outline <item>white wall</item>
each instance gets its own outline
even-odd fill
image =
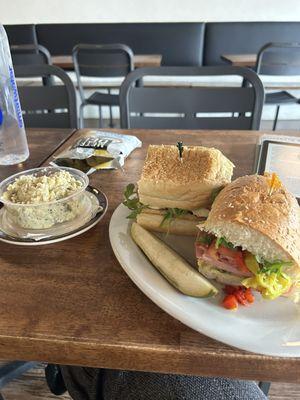
[[[137,22],[206,21],[300,21],[300,0],[0,0],[1,13],[0,20],[2,24],[72,22]]]

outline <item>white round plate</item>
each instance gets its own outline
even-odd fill
[[[18,238],[10,235],[0,230],[0,241],[16,245],[25,246],[37,246],[56,243],[62,241],[75,237],[87,231],[93,227],[102,219],[106,212],[108,207],[108,201],[106,195],[102,192],[92,186],[88,186],[86,190],[91,194],[95,196],[95,201],[97,201],[100,207],[98,212],[88,221],[84,223],[79,228],[78,226],[71,231],[63,234],[54,234],[45,238],[38,239],[28,238]]]
[[[155,303],[165,311],[189,327],[210,337],[232,346],[245,350],[262,354],[286,357],[300,357],[300,305],[296,305],[286,298],[280,298],[273,301],[265,301],[257,294],[254,304],[248,307],[241,307],[235,312],[229,311],[220,306],[220,302],[223,295],[221,289],[219,295],[214,298],[197,299],[182,294],[169,284],[163,276],[156,270],[143,253],[132,240],[130,234],[131,221],[126,218],[129,212],[125,206],[121,205],[115,210],[110,222],[109,232],[111,245],[118,260],[125,271],[135,284]],[[159,236],[190,262],[195,263],[193,238],[170,235]]]

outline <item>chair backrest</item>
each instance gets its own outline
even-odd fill
[[[225,61],[221,59],[221,55],[244,54],[257,54],[263,45],[270,42],[299,42],[300,22],[293,22],[289,21],[281,22],[265,22],[257,21],[255,22],[210,22],[205,24],[204,54],[203,59],[203,65],[209,66],[224,65],[229,65]],[[39,43],[43,44],[40,40]]]
[[[52,55],[67,55],[71,54],[72,48],[79,43],[101,44],[122,43],[126,44],[133,50],[134,54],[158,54],[162,55],[162,65],[175,66],[196,66],[201,65],[202,61],[203,44],[205,25],[203,22],[174,23],[170,22],[162,23],[71,23],[37,24],[36,27],[38,42],[48,48]]]
[[[260,74],[271,75],[300,75],[300,43],[268,43],[260,49],[258,54],[256,66],[256,72]]]
[[[21,65],[51,64],[51,57],[49,51],[44,47],[40,45],[12,45],[10,47],[12,59],[14,66]]]
[[[10,46],[11,45],[28,45],[26,44],[37,45],[38,43],[37,36],[35,26],[34,24],[22,24],[18,25],[4,25],[8,38]]]
[[[59,79],[62,84],[44,86],[41,80],[34,85],[18,86],[19,94],[25,125],[29,127],[48,128],[77,128],[78,123],[77,120],[76,97],[74,85],[68,75],[60,68],[50,65],[31,65],[25,66],[15,66],[15,74],[17,78],[39,78],[48,79],[52,78]]]
[[[129,74],[120,87],[121,128],[182,129],[233,129],[238,130],[259,129],[260,122],[264,99],[264,88],[257,74],[249,69],[238,67],[162,67],[158,68],[140,68]],[[223,76],[230,75],[238,76],[246,83],[240,87],[209,87],[205,86],[199,87],[154,87],[150,86],[136,87],[136,82],[148,76]]]
[[[123,44],[96,45],[94,44],[78,44],[72,49],[72,54],[74,65],[81,97],[84,98],[83,88],[81,81],[81,76],[100,77],[121,77],[126,75],[133,70],[133,52],[129,47]]]

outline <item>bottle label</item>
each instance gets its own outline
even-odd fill
[[[13,68],[10,65],[9,68],[10,81],[13,92],[13,99],[17,116],[19,128],[23,128],[23,120],[21,108],[19,99],[18,92],[15,80]]]

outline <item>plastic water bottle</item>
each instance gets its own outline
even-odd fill
[[[28,147],[24,125],[14,73],[8,40],[4,27],[0,24],[0,165],[8,165],[21,163],[27,159],[29,155]]]

